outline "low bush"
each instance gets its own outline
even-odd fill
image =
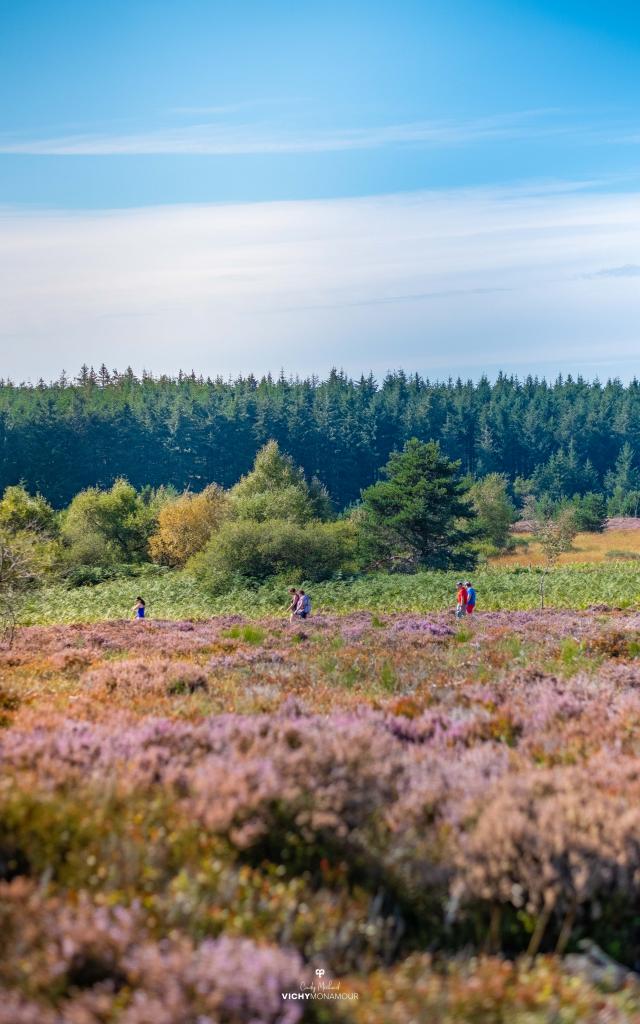
[[[139,909],[100,907],[84,894],[74,901],[48,897],[23,880],[2,887],[2,926],[0,979],[18,990],[7,997],[3,991],[1,1024],[90,1024],[107,1021],[123,1024],[166,1024],[191,1021],[223,1021],[227,1024],[300,1024],[317,1020],[315,1012],[294,1002],[286,1003],[280,992],[298,989],[310,980],[310,972],[295,953],[259,945],[247,939],[223,937],[196,943],[175,931],[161,943],[155,942]],[[23,959],[11,957],[17,947]]]
[[[94,586],[114,580],[132,579],[141,577],[158,576],[162,571],[162,566],[152,567],[135,563],[131,564],[123,563],[115,563],[111,565],[73,565],[63,571],[63,579],[71,587],[77,587]]]
[[[331,523],[312,522],[304,526],[284,520],[273,520],[268,522],[236,521],[226,523],[211,539],[206,549],[189,563],[189,569],[211,594],[222,593],[247,582],[261,582],[276,576],[286,577],[293,583],[328,579],[341,570],[353,569],[353,561],[355,554],[355,535],[351,524],[343,521]]]

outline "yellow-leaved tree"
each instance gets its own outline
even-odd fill
[[[212,483],[199,493],[186,492],[163,506],[158,515],[158,527],[149,542],[149,552],[154,561],[174,567],[183,567],[187,560],[202,549],[229,514],[229,498],[222,488]]]

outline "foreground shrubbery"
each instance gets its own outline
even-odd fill
[[[1,984],[12,993],[0,1013],[0,1021],[96,1024],[223,1020],[235,1024],[337,1019],[378,1022],[619,1021],[640,1016],[640,993],[622,967],[604,982],[580,952],[580,941],[592,940],[632,971],[640,964],[640,754],[636,737],[640,722],[640,618],[634,614],[521,613],[486,615],[461,629],[446,615],[315,616],[300,628],[272,618],[253,625],[233,616],[205,622],[125,623],[19,630],[13,649],[0,653],[0,761]],[[280,992],[308,983],[317,965],[360,1000],[334,1006],[283,1002]],[[549,954],[534,967],[519,958],[527,952]],[[571,954],[565,971],[554,950]],[[495,959],[469,960],[469,951]],[[593,985],[617,990],[605,997]]]
[[[483,957],[469,961],[455,960],[444,966],[427,955],[410,957],[396,969],[373,975],[362,989],[362,998],[354,1013],[357,1024],[445,1024],[588,1024],[630,1024],[638,1020],[638,988],[633,983],[614,995],[606,984],[603,990],[593,987],[578,974],[567,972],[555,957],[540,957],[533,965],[526,957],[514,963],[493,957]]]
[[[257,945],[245,939],[204,940],[198,944],[176,933],[159,944],[150,933],[142,906],[115,908],[101,905],[82,893],[74,904],[44,896],[35,885],[18,880],[10,884],[0,883],[2,934],[0,980],[16,993],[2,1000],[0,1019],[1,1024],[84,1024],[116,1020],[122,1024],[173,1024],[190,1021],[224,1021],[228,1024],[293,1024],[314,1019],[314,1014],[282,1001],[281,990],[298,989],[310,976],[296,953]]]
[[[10,731],[1,746],[6,773],[0,834],[6,872],[39,876],[45,870],[62,885],[145,891],[164,915],[177,912],[155,888],[170,885],[177,870],[189,889],[195,924],[217,933],[223,922],[221,899],[233,923],[243,864],[257,873],[253,884],[268,884],[270,864],[291,882],[281,905],[276,897],[258,915],[258,903],[248,912],[246,927],[280,943],[295,933],[305,954],[318,953],[334,970],[361,969],[383,955],[432,943],[445,949],[492,934],[496,947],[512,952],[565,946],[573,934],[596,934],[604,943],[620,942],[628,963],[640,958],[635,919],[639,916],[640,834],[638,759],[620,755],[614,771],[596,750],[585,764],[556,764],[543,771],[528,764],[534,750],[554,763],[557,726],[568,715],[591,722],[593,709],[582,708],[574,696],[547,686],[530,703],[538,719],[541,707],[559,721],[534,738],[518,704],[504,702],[498,711],[487,711],[480,699],[467,717],[416,708],[319,719],[313,716],[231,717],[193,725],[158,721],[114,728],[58,720],[51,731]],[[605,736],[640,720],[640,699],[613,702]],[[196,692],[203,683],[177,666],[174,674],[157,683],[168,697]],[[329,921],[318,889],[347,886],[340,904],[347,920]],[[308,925],[297,919],[296,898],[307,904]],[[89,694],[101,696],[90,673]],[[217,905],[217,918],[205,910],[213,899]],[[216,871],[207,866],[210,856],[221,861]],[[142,681],[152,695],[157,684]],[[568,751],[580,751],[576,736]]]

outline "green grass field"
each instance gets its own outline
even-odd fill
[[[93,586],[67,588],[59,585],[46,588],[34,594],[21,611],[20,621],[24,624],[44,624],[100,621],[127,617],[138,592],[146,599],[150,617],[164,619],[201,619],[225,612],[257,616],[285,610],[287,603],[286,585],[282,583],[265,585],[254,590],[238,590],[220,597],[210,597],[192,577],[182,573],[155,569],[131,579],[120,579]],[[540,590],[543,579],[545,607],[583,609],[595,604],[624,608],[640,605],[640,566],[636,563],[622,563],[561,566],[546,573],[539,568],[483,568],[472,575],[477,589],[479,610],[531,610],[540,607]],[[362,609],[386,611],[428,611],[445,610],[454,604],[456,573],[423,572],[412,575],[376,575],[309,585],[315,611],[347,612]]]

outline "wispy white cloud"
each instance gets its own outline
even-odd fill
[[[478,288],[454,288],[432,291],[426,291],[414,293],[404,293],[370,297],[361,299],[339,301],[335,300],[313,305],[288,307],[292,310],[314,310],[348,308],[380,305],[418,303],[463,296],[488,295],[510,291],[512,289],[500,287],[482,287]]]
[[[199,155],[226,156],[260,154],[292,154],[374,149],[403,145],[420,145],[443,148],[493,140],[538,137],[578,131],[575,125],[559,122],[552,111],[526,111],[521,113],[458,121],[418,121],[324,132],[307,129],[300,131],[285,130],[262,124],[203,123],[132,133],[90,133],[38,138],[0,137],[0,154],[13,154],[50,156],[178,155]],[[207,113],[229,113],[232,107],[198,111],[203,116]]]
[[[631,278],[640,277],[640,265],[636,264],[626,264],[621,266],[604,268],[587,275],[590,279],[599,278]]]
[[[636,359],[640,298],[634,271],[640,240],[640,193],[588,192],[562,183],[535,188],[461,190],[339,200],[167,207],[109,212],[47,213],[0,210],[0,337],[3,343],[3,374],[35,378],[93,361],[171,371],[181,367],[224,373],[286,369],[323,372],[333,364],[377,371],[402,364],[434,375],[492,369],[583,369],[599,364],[599,372],[621,372]],[[602,274],[603,264],[612,269],[627,272]]]

